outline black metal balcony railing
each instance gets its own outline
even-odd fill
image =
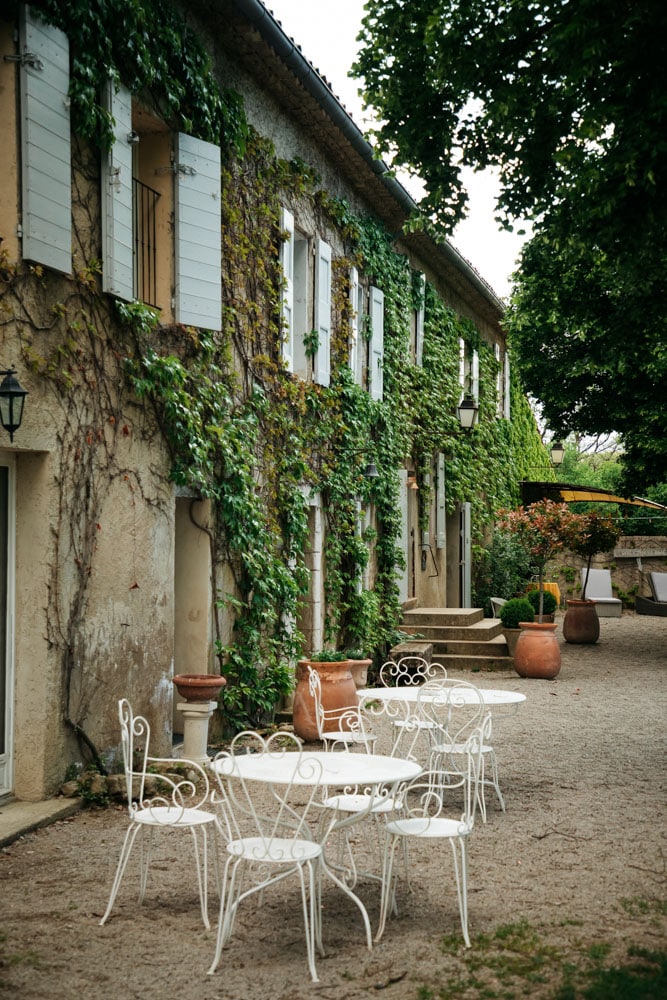
[[[133,177],[133,236],[134,240],[133,255],[133,277],[135,298],[149,305],[157,306],[156,271],[157,249],[156,242],[156,205],[159,197],[159,193],[137,179]]]

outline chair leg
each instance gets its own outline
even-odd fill
[[[452,849],[457,896],[463,937],[467,948],[471,946],[468,930],[467,885],[467,845],[464,837],[450,838],[450,844]],[[459,862],[459,851],[460,853],[460,865]]]
[[[389,841],[386,846],[383,861],[381,897],[379,925],[374,939],[377,944],[383,935],[389,910],[396,911],[394,884],[394,859],[399,837],[388,835]]]
[[[315,964],[315,940],[316,936],[314,906],[315,899],[314,868],[313,862],[309,861],[304,865],[299,865],[298,869],[301,891],[308,964],[312,982],[319,982]],[[307,889],[304,867],[308,870],[308,887]]]
[[[201,912],[204,925],[207,930],[211,929],[208,914],[208,840],[206,827],[204,825],[201,829],[202,838],[203,876],[202,878],[202,867],[198,835],[195,827],[190,827],[194,848],[197,880],[199,892]]]
[[[139,825],[131,823],[126,832],[121,851],[118,864],[114,878],[107,907],[105,913],[100,921],[100,925],[104,925],[110,914],[114,904],[136,837],[139,832]]]

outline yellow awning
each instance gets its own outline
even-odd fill
[[[667,511],[667,506],[641,497],[623,497],[608,491],[591,487],[564,484],[555,482],[535,482],[523,481],[521,484],[522,500],[525,506],[543,499],[549,499],[559,502],[603,502],[637,506],[663,511]]]

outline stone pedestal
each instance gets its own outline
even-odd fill
[[[179,702],[176,706],[177,710],[181,712],[184,718],[184,738],[182,756],[201,765],[206,765],[210,759],[207,752],[208,740],[208,731],[209,721],[213,712],[217,706],[217,701],[204,701],[202,702]]]

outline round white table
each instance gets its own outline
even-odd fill
[[[356,823],[372,812],[373,806],[380,797],[385,798],[397,786],[418,776],[422,770],[422,766],[413,760],[375,754],[326,751],[305,751],[301,753],[278,753],[238,754],[232,757],[220,758],[211,762],[211,767],[223,778],[235,778],[271,785],[317,786],[347,789],[360,785],[368,799],[368,808],[364,811],[342,817],[334,816],[322,838],[322,847],[332,832]],[[336,875],[323,855],[322,870],[357,906],[361,913],[366,931],[368,948],[372,949],[372,935],[368,913],[362,901],[343,880]]]
[[[388,702],[401,702],[408,705],[417,704],[421,686],[389,687],[383,687],[359,689],[357,693],[360,701],[360,705],[373,701]],[[502,689],[478,688],[481,693],[485,705],[492,710],[512,707],[516,708],[526,700],[526,695],[520,692]],[[463,688],[456,688],[456,699],[466,700],[469,689]]]

